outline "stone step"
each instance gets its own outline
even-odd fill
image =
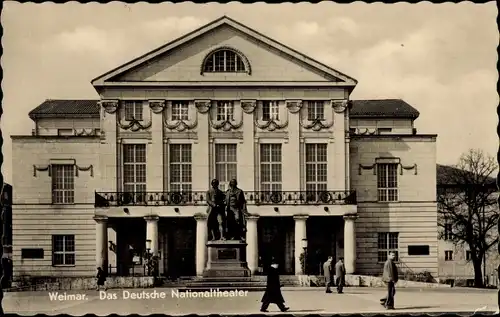
[[[241,291],[258,292],[262,292],[265,291],[265,286],[219,286],[215,287],[199,286],[192,286],[190,287],[187,286],[183,287],[179,287],[177,288],[179,292],[203,292],[217,290],[222,292],[225,291],[232,291],[236,290]]]

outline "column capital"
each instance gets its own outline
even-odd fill
[[[343,216],[344,220],[349,221],[354,221],[360,217],[356,214],[346,214]]]
[[[260,215],[256,214],[250,214],[245,217],[248,220],[255,220],[255,221],[259,219]]]
[[[294,220],[307,220],[309,217],[309,215],[302,214],[298,214],[293,216]]]
[[[108,221],[108,217],[106,216],[99,216],[97,215],[92,218],[98,223],[106,223]]]
[[[159,220],[159,216],[155,215],[146,215],[148,216],[144,216],[144,219],[148,222],[157,222]]]
[[[206,214],[200,213],[196,213],[194,216],[195,220],[198,221],[202,221],[207,220],[208,216]]]

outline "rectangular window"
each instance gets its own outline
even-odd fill
[[[444,240],[451,240],[452,238],[452,224],[450,223],[445,223],[444,228]]]
[[[170,191],[175,192],[192,192],[192,148],[191,144],[170,144]]]
[[[63,165],[55,164],[51,166],[52,171],[52,200],[53,204],[74,204],[74,180],[75,174],[74,165]]]
[[[134,120],[134,119],[139,121],[143,120],[143,101],[125,101],[124,104],[125,116],[125,120],[130,121]]]
[[[408,255],[411,256],[415,256],[428,255],[430,254],[430,250],[429,245],[408,245]]]
[[[392,130],[392,128],[378,128],[377,130],[377,134],[383,135],[390,134],[391,134]]]
[[[215,144],[215,171],[216,177],[219,181],[220,185],[220,189],[224,191],[228,189],[229,180],[237,178],[237,144]]]
[[[324,112],[324,101],[309,101],[307,104],[307,111],[308,119],[309,121],[318,120],[323,120],[325,119]]]
[[[377,177],[378,197],[378,201],[383,202],[393,202],[398,200],[398,182],[397,176],[398,164],[391,163],[387,164],[377,164]]]
[[[471,261],[472,259],[472,254],[470,250],[466,250],[466,257],[465,255],[466,261]]]
[[[52,235],[52,261],[54,266],[75,266],[75,235]]]
[[[266,121],[275,120],[279,120],[279,105],[278,101],[263,101],[262,104],[262,120]]]
[[[172,104],[172,120],[175,121],[187,121],[189,116],[188,117],[189,109],[189,102],[185,101],[174,101]]]
[[[449,250],[446,250],[445,253],[445,261],[452,261],[453,259],[453,251]]]
[[[133,203],[141,203],[145,202],[146,194],[146,144],[123,144],[123,178],[124,192],[128,194],[129,199],[133,199]]]
[[[73,129],[58,129],[57,132],[58,132],[58,136],[73,136],[74,134]]]
[[[21,249],[21,258],[24,259],[43,259],[44,257],[44,249],[40,248],[25,248]]]
[[[387,259],[390,252],[395,252],[395,261],[398,261],[399,257],[399,233],[393,232],[385,232],[383,233],[378,233],[378,262],[385,262]]]
[[[308,200],[313,200],[317,201],[319,197],[320,193],[327,190],[327,144],[306,144],[305,149],[306,175],[306,188]]]
[[[260,180],[261,184],[260,189],[262,191],[282,191],[282,144],[260,144],[260,163],[261,167],[260,172]]]
[[[217,121],[232,121],[234,118],[234,106],[232,101],[220,101],[218,102],[217,103]]]

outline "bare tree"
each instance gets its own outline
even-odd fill
[[[498,233],[496,229],[499,219],[499,214],[496,203],[497,196],[497,190],[493,174],[498,168],[495,158],[486,154],[482,150],[470,149],[460,157],[458,164],[454,166],[438,166],[438,189],[437,193],[438,205],[438,226],[445,228],[446,223],[452,225],[452,234],[446,237],[456,245],[468,245],[474,270],[474,281],[475,287],[484,287],[482,267],[483,260],[489,249],[498,243]],[[439,235],[442,239],[447,230],[441,230]]]

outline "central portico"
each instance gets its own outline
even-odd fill
[[[345,257],[348,274],[355,271],[356,246],[355,242],[356,194],[350,190],[348,114],[350,106],[349,95],[356,84],[355,80],[299,53],[227,17],[223,17],[195,31],[97,78],[92,83],[101,96],[101,143],[100,166],[102,186],[96,190],[97,264],[108,266],[118,274],[128,274],[141,265],[146,241],[150,241],[148,255],[159,257],[159,274],[172,275],[202,275],[216,254],[207,251],[207,212],[206,193],[213,178],[220,180],[222,191],[226,190],[229,180],[236,178],[246,197],[248,212],[245,248],[236,248],[244,257],[251,275],[262,272],[272,258],[278,259],[283,274],[304,274],[303,270],[316,273],[327,256]],[[108,253],[109,245],[117,245]]]

